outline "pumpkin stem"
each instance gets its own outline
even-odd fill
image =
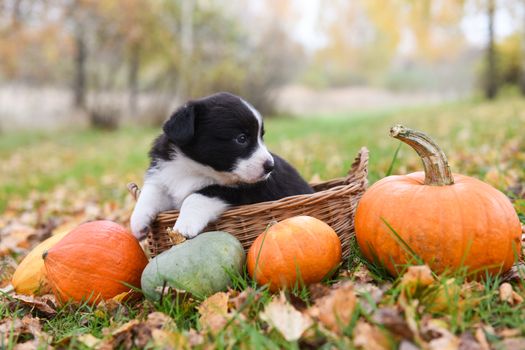
[[[452,185],[454,181],[446,156],[436,143],[427,135],[422,132],[410,129],[400,125],[395,125],[390,130],[390,136],[391,136],[405,143],[414,149],[418,154],[422,160],[425,173],[425,185],[439,186]]]

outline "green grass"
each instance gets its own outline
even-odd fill
[[[388,136],[390,126],[398,123],[428,132],[446,152],[454,172],[474,176],[488,182],[513,198],[512,187],[525,184],[525,101],[518,98],[506,98],[491,102],[468,101],[431,107],[379,112],[355,113],[345,115],[296,118],[268,118],[266,122],[266,142],[271,150],[281,155],[297,167],[304,177],[327,179],[344,176],[360,147],[365,146],[370,150],[369,179],[372,183],[388,174],[400,174],[423,169],[414,151]],[[34,207],[63,190],[72,200],[79,195],[93,199],[99,206],[109,201],[123,207],[129,201],[125,186],[127,182],[134,181],[140,184],[148,163],[147,150],[159,129],[128,126],[115,132],[105,132],[93,130],[67,130],[48,133],[31,133],[23,132],[1,135],[0,140],[0,213],[7,209],[12,213],[27,210],[26,201],[30,201]],[[453,333],[472,332],[480,322],[498,329],[505,328],[519,329],[521,336],[525,336],[525,302],[514,307],[498,299],[498,278],[488,278],[476,289],[469,292],[468,302],[464,302],[465,275],[457,274],[440,278],[437,285],[417,295],[424,303],[413,312],[418,323],[427,315],[446,318]],[[90,334],[102,338],[104,328],[123,324],[133,319],[144,319],[149,311],[158,310],[172,317],[180,332],[199,327],[196,300],[173,295],[157,303],[146,302],[120,306],[115,312],[99,311],[85,305],[79,308],[61,307],[57,316],[45,321],[43,330],[53,336],[55,342],[70,339],[69,348],[84,348],[76,340],[79,334]],[[244,275],[234,279],[234,289],[242,291],[251,286],[258,297],[246,303],[247,319],[236,318],[226,329],[204,340],[213,342],[215,348],[241,348],[297,349],[301,347],[324,348],[349,348],[345,338],[319,334],[311,339],[288,343],[275,330],[267,333],[266,324],[256,317],[272,297],[265,288],[259,289]],[[365,260],[354,241],[350,257],[343,267],[353,272],[361,263],[368,267],[377,285],[392,284],[381,301],[382,305],[398,305],[404,293],[400,281],[389,276],[384,269]],[[27,311],[0,303],[0,320],[22,316]],[[360,306],[345,329],[345,335],[351,335],[358,318],[370,320],[372,315]],[[432,306],[440,287],[447,289],[448,306],[433,311]],[[298,288],[291,293],[307,304],[311,302],[307,288]],[[525,198],[515,198],[514,206],[525,223]],[[496,345],[501,339],[494,335],[488,335],[489,341]],[[449,277],[455,279],[451,286],[446,284]],[[516,289],[523,296],[523,289],[517,285]],[[62,215],[59,209],[53,215]]]

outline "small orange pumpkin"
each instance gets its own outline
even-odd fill
[[[502,193],[484,182],[471,177],[451,173],[445,155],[427,135],[398,125],[391,129],[391,135],[411,146],[423,160],[424,172],[418,172],[402,176],[389,176],[377,182],[366,191],[360,201],[356,212],[355,225],[357,241],[365,257],[372,262],[379,260],[392,275],[397,275],[399,267],[408,263],[419,257],[435,271],[439,273],[464,267],[470,272],[481,276],[487,271],[492,274],[508,270],[521,252],[521,231],[519,219],[509,199]]]
[[[130,290],[129,285],[140,287],[141,273],[147,264],[148,260],[138,242],[131,233],[119,224],[106,220],[88,222],[80,225],[74,229],[57,244],[51,248],[43,255],[49,283],[57,299],[63,302],[70,300],[79,302],[86,301],[93,304],[102,299],[108,299]]]
[[[319,282],[337,267],[341,260],[342,249],[340,241],[335,231],[328,225],[322,221],[308,216],[296,216],[282,221],[271,226],[255,240],[248,252],[247,259],[247,266],[250,276],[261,285],[269,284],[270,290],[275,291],[282,287],[291,288],[300,283],[308,284]]]

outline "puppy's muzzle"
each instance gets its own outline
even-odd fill
[[[266,160],[263,164],[263,168],[264,174],[268,174],[272,172],[275,166],[274,161],[273,159],[269,159],[271,160]]]

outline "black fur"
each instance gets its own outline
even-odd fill
[[[195,131],[195,118],[194,107],[191,105],[185,105],[177,110],[164,125],[163,128],[164,134],[168,137],[171,142],[180,147],[186,145],[193,139]]]
[[[259,125],[252,111],[237,96],[227,93],[218,93],[201,99],[191,101],[177,110],[163,126],[164,133],[157,137],[149,154],[151,159],[150,167],[154,167],[159,160],[173,160],[177,155],[173,146],[177,146],[186,156],[199,163],[210,166],[217,171],[226,172],[232,171],[239,159],[248,159],[258,147],[258,137],[262,137],[264,133],[264,126],[258,135]],[[288,196],[313,192],[310,186],[303,180],[295,169],[284,160],[273,154],[274,162],[274,167],[268,179],[254,184],[246,184],[242,183],[232,186],[211,185],[197,192],[210,197],[217,197],[232,205],[239,205],[279,199]],[[246,143],[236,142],[241,135],[245,135],[247,139]]]

